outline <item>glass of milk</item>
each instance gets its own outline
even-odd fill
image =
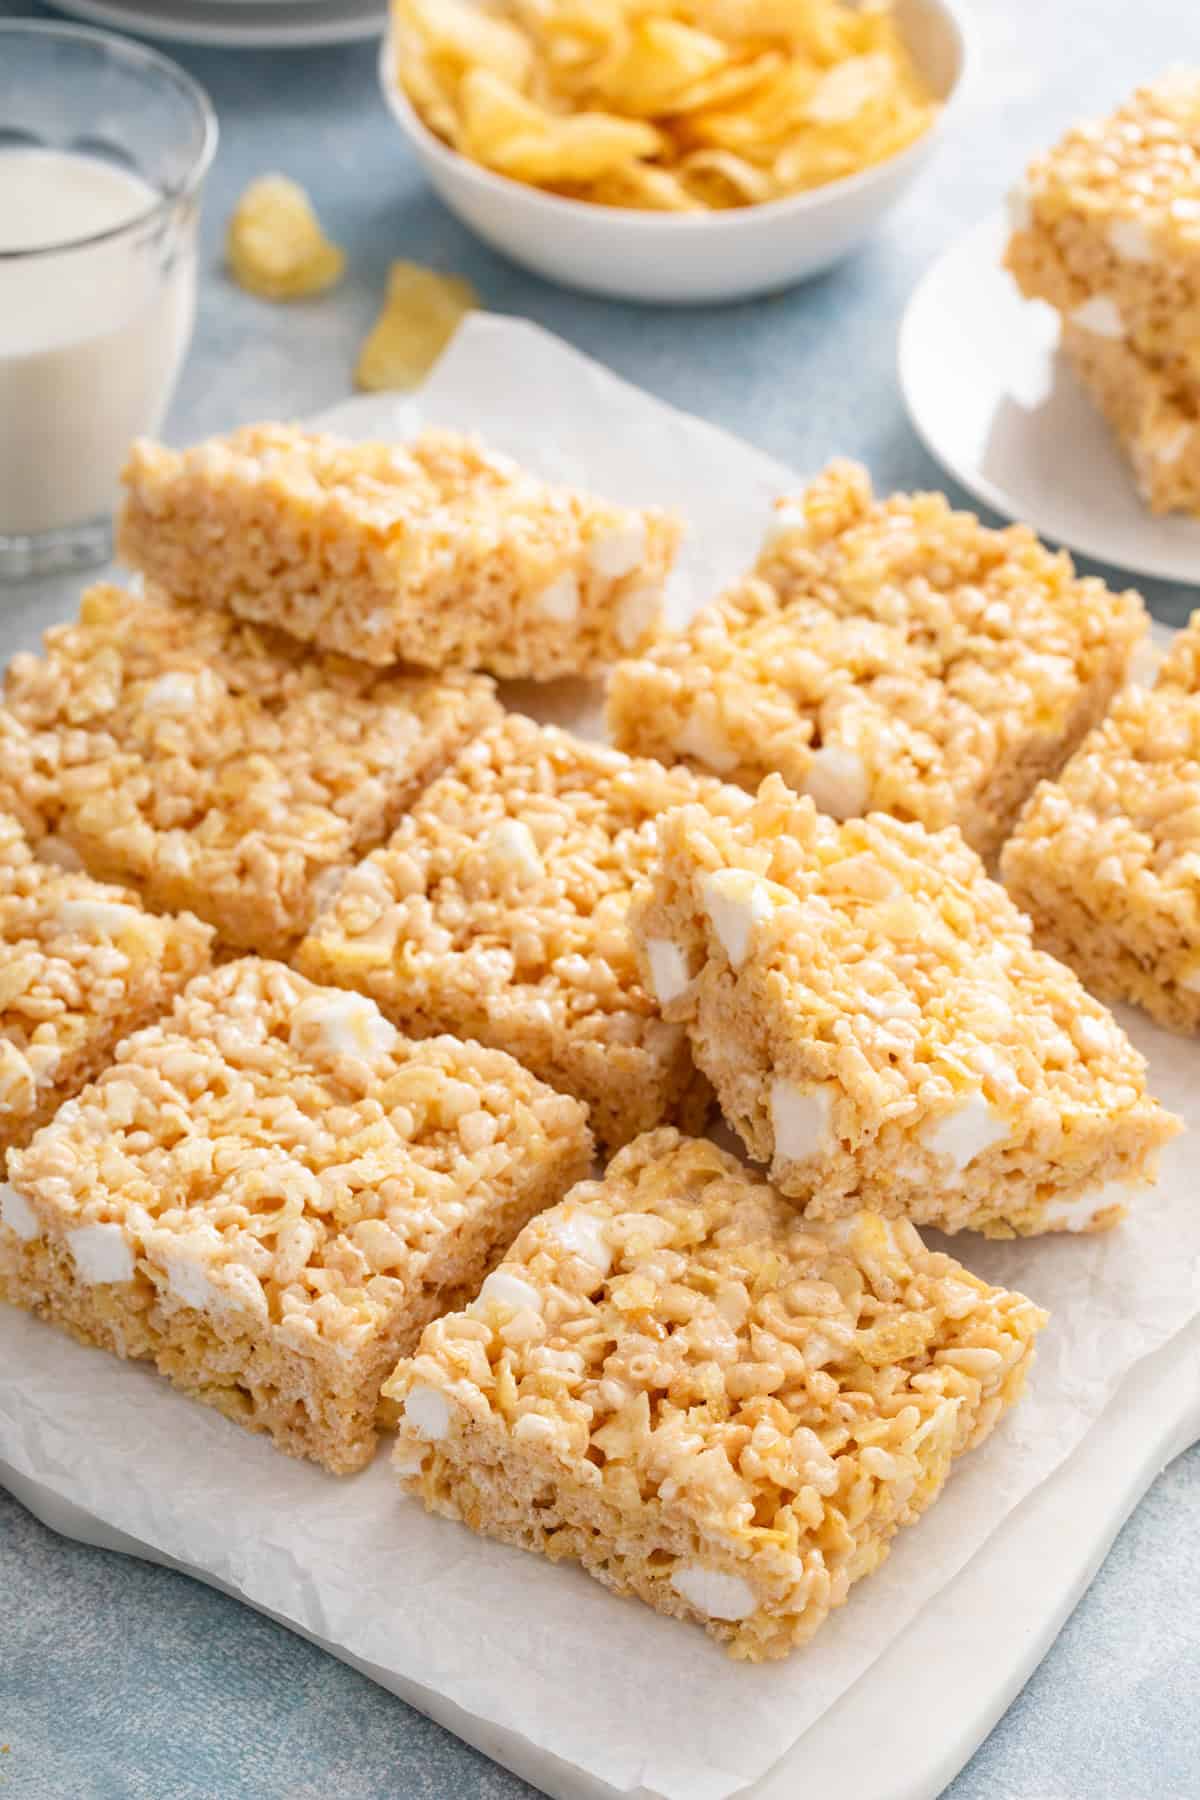
[[[176,64],[147,49],[108,33],[47,23],[0,20],[0,582],[108,561],[119,473],[131,439],[160,428],[191,337],[195,309],[196,237],[200,190],[216,146],[216,118],[207,96]]]

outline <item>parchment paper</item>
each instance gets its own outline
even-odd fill
[[[1054,1313],[1024,1402],[986,1445],[963,1462],[940,1500],[809,1646],[786,1663],[754,1668],[733,1664],[703,1635],[608,1594],[579,1572],[485,1542],[399,1497],[382,1454],[370,1471],[342,1482],[289,1458],[175,1393],[148,1371],[81,1348],[17,1311],[0,1307],[0,1455],[18,1471],[167,1555],[202,1570],[365,1662],[434,1691],[481,1720],[505,1726],[620,1793],[674,1800],[720,1800],[759,1779],[969,1559],[1004,1517],[1072,1452],[1128,1371],[1200,1312],[1200,1207],[1190,1134],[1168,1147],[1157,1188],[1135,1199],[1131,1219],[1109,1236],[992,1244],[967,1235],[946,1246],[978,1274],[1025,1290]],[[383,397],[351,402],[328,420],[354,435],[406,435],[420,422],[468,426],[545,474],[580,481],[623,500],[669,503],[687,515],[690,536],[671,604],[678,619],[751,562],[771,498],[797,477],[715,428],[660,405],[531,325],[482,316],[467,322],[415,404]],[[1192,1126],[1200,1122],[1200,1045],[1169,1037],[1130,1011],[1121,1020],[1150,1060],[1154,1091]],[[557,692],[538,712],[595,730],[594,692]]]

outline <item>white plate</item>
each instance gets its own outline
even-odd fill
[[[273,0],[179,0],[54,0],[58,10],[92,23],[168,41],[229,48],[283,48],[328,45],[373,38],[381,34],[386,22],[386,6],[379,0],[318,0],[284,6]]]
[[[930,452],[973,494],[1000,513],[1026,522],[1044,537],[1106,563],[1151,577],[1200,584],[1200,521],[1178,516],[1154,518],[1139,499],[1126,463],[1113,438],[1057,350],[1057,317],[1046,305],[1024,301],[1000,262],[1008,222],[995,214],[970,231],[929,269],[909,301],[899,338],[899,379],[912,422]]]

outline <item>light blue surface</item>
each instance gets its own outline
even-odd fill
[[[838,452],[863,457],[881,486],[947,485],[909,430],[893,375],[896,326],[920,271],[962,228],[993,207],[1025,158],[1077,113],[1104,110],[1137,80],[1200,51],[1194,0],[961,0],[975,45],[974,72],[939,163],[870,248],[834,274],[772,301],[682,314],[587,300],[529,278],[471,240],[425,189],[376,94],[373,47],[307,52],[175,52],[215,98],[224,136],[208,193],[199,328],[168,430],[180,441],[260,416],[299,416],[345,397],[358,345],[377,308],[389,259],[400,255],[468,275],[489,307],[533,318],[661,396],[730,428],[803,470]],[[0,1800],[469,1800],[510,1800],[533,1791],[315,1648],[190,1579],[57,1539],[3,1495],[0,1502]],[[1200,1789],[1200,1446],[1172,1464],[1125,1529],[1096,1582],[1027,1689],[947,1793],[953,1800],[1198,1800]],[[249,178],[273,168],[303,181],[349,261],[346,281],[332,296],[290,308],[269,307],[233,289],[220,273],[220,241],[227,212]],[[1141,584],[1158,617],[1179,623],[1200,600],[1196,590]],[[30,12],[0,0],[0,17]]]

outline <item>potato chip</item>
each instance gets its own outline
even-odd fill
[[[314,295],[332,286],[342,275],[345,260],[343,252],[325,237],[305,190],[285,176],[274,174],[257,178],[243,193],[231,217],[227,231],[226,254],[230,270],[240,285],[257,296],[273,300],[289,300]]]
[[[478,297],[469,282],[403,260],[391,264],[385,303],[361,349],[355,371],[356,385],[367,390],[408,389],[418,386],[450,340],[463,316],[478,305]]]
[[[426,124],[455,149],[505,176],[598,204],[675,211],[752,205],[822,185],[892,156],[929,128],[938,110],[919,77],[888,1],[884,0],[605,0],[398,0],[397,76]]]

